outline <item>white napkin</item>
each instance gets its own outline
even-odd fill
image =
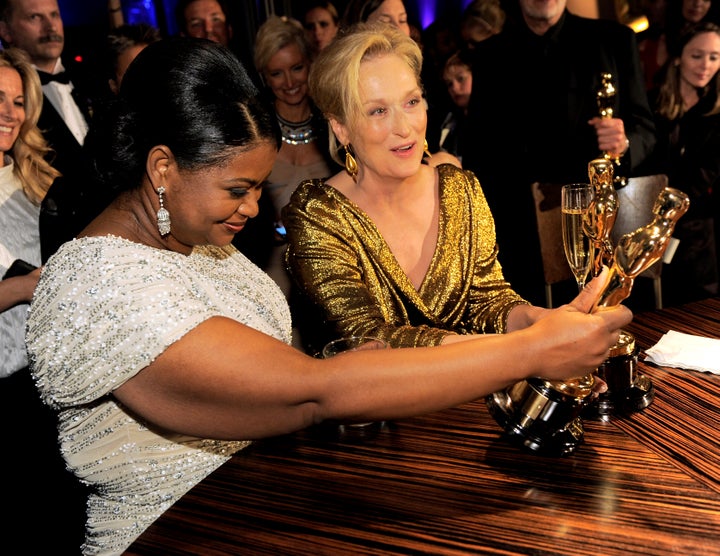
[[[656,345],[646,351],[646,360],[664,366],[681,368],[720,374],[720,339],[716,339],[686,334],[671,330],[664,335]]]

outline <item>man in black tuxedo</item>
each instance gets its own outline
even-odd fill
[[[29,54],[32,63],[37,69],[43,86],[44,100],[39,125],[51,147],[57,154],[52,164],[64,174],[71,169],[75,161],[82,156],[81,151],[88,129],[90,107],[87,99],[80,95],[71,79],[71,67],[66,68],[61,57],[64,45],[64,28],[57,0],[0,0],[0,35],[4,47],[19,47]]]
[[[542,266],[531,187],[534,181],[558,184],[557,200],[559,204],[559,184],[588,181],[587,163],[607,151],[620,158],[620,169],[626,177],[637,174],[656,142],[654,121],[643,84],[636,39],[631,29],[615,21],[579,17],[567,11],[566,0],[507,0],[508,21],[501,33],[476,45],[473,67],[473,87],[461,150],[463,166],[475,172],[482,185],[495,218],[500,259],[505,276],[519,293],[535,304],[544,304]],[[597,98],[603,72],[611,73],[616,90],[612,118],[600,119]]]
[[[52,151],[50,161],[62,174],[51,188],[43,204],[41,216],[41,239],[43,243],[43,257],[47,258],[61,243],[74,237],[102,209],[103,201],[89,179],[89,166],[83,147],[88,132],[92,110],[91,95],[83,92],[81,73],[76,62],[62,61],[64,42],[64,26],[57,0],[0,0],[0,37],[4,47],[18,47],[28,54],[40,77],[44,96],[43,107],[38,124]]]

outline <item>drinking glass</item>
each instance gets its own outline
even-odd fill
[[[594,246],[590,239],[583,231],[583,221],[594,195],[594,188],[589,184],[567,184],[562,187],[561,194],[561,207],[563,244],[566,257],[577,283],[579,291],[583,289],[593,262]]]
[[[323,358],[328,358],[336,356],[349,351],[355,351],[371,349],[385,349],[389,347],[384,340],[369,336],[363,336],[359,335],[340,338],[329,342],[323,348],[321,354]],[[366,423],[355,423],[346,425],[350,427],[367,427],[374,424],[371,422]]]

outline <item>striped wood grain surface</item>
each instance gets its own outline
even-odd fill
[[[317,429],[259,442],[235,457],[183,497],[134,543],[127,555],[278,555],[400,554],[595,555],[720,555],[720,376],[656,367],[640,363],[639,370],[652,378],[657,393],[654,403],[641,412],[607,421],[585,421],[585,443],[568,458],[550,458],[524,452],[505,441],[482,400],[430,415],[389,423],[371,439],[346,438]],[[720,300],[714,300],[638,315],[630,327],[642,351],[650,347],[669,329],[720,338]]]

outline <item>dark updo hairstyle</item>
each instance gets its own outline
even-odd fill
[[[209,40],[183,37],[171,37],[149,45],[140,52],[127,70],[114,106],[97,124],[96,132],[89,147],[99,179],[104,186],[118,192],[139,187],[145,174],[148,153],[154,146],[165,145],[171,149],[181,170],[193,171],[221,164],[241,149],[251,149],[263,143],[270,143],[279,148],[280,136],[276,120],[243,66],[229,49]]]

